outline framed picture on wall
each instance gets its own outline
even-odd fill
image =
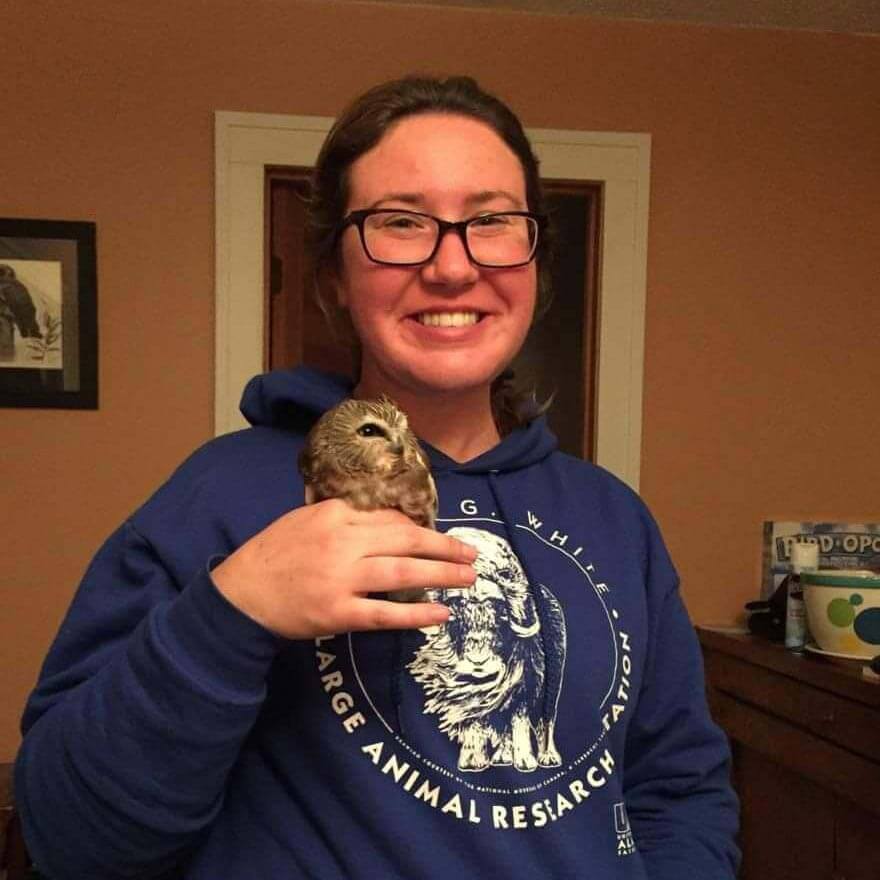
[[[96,228],[94,223],[0,218],[0,407],[98,409],[98,378]]]

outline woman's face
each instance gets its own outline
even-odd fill
[[[432,261],[420,266],[403,267],[375,264],[364,253],[356,227],[349,226],[341,239],[342,257],[338,288],[340,304],[347,307],[362,346],[361,386],[372,391],[405,391],[411,394],[467,391],[488,386],[519,351],[531,322],[536,297],[536,270],[534,262],[514,268],[482,268],[471,263],[456,232],[446,233]],[[374,208],[403,208],[454,222],[492,211],[527,210],[524,173],[518,158],[489,126],[470,117],[435,113],[406,117],[390,128],[376,146],[361,156],[350,168],[350,210]],[[436,326],[437,315],[453,315],[460,326]]]

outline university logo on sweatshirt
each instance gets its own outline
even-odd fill
[[[345,634],[316,639],[317,673],[331,710],[339,717],[345,747],[359,751],[375,772],[390,780],[399,793],[449,817],[491,831],[548,827],[586,809],[607,809],[609,842],[620,856],[636,850],[621,797],[620,769],[610,742],[615,727],[626,715],[631,688],[632,644],[615,601],[613,585],[604,581],[586,557],[585,544],[549,525],[533,511],[526,510],[520,521],[505,524],[492,509],[482,515],[478,501],[463,499],[459,516],[438,519],[437,527],[479,549],[473,588],[430,591],[430,598],[448,605],[451,617],[444,625],[411,632]]]

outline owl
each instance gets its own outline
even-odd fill
[[[434,528],[438,507],[438,496],[427,458],[409,427],[405,414],[389,399],[384,396],[378,400],[346,400],[325,413],[311,429],[299,458],[299,468],[304,480],[306,505],[330,498],[341,498],[358,510],[389,508],[400,510],[420,526]],[[416,601],[425,597],[422,590],[389,593],[389,598],[405,601]]]

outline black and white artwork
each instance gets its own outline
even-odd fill
[[[62,369],[62,263],[55,261],[25,260],[7,259],[0,263],[0,369]]]
[[[0,219],[0,407],[97,408],[97,322],[95,224],[86,222]]]

